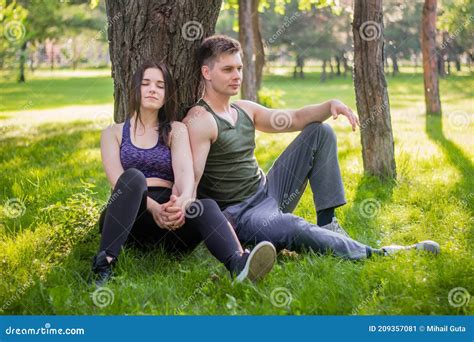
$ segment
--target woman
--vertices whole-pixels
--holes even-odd
[[[133,77],[131,90],[129,96],[129,115],[124,123],[112,125],[103,131],[101,139],[101,151],[104,168],[108,179],[114,189],[106,209],[102,214],[99,223],[102,235],[99,251],[93,262],[93,271],[96,275],[96,283],[101,286],[112,276],[112,267],[118,258],[121,248],[127,243],[132,243],[141,247],[154,247],[161,244],[170,253],[183,253],[192,251],[203,240],[211,253],[235,276],[237,281],[242,281],[247,278],[253,281],[260,279],[270,271],[275,261],[276,252],[274,246],[268,242],[263,242],[254,247],[253,252],[243,251],[234,231],[214,201],[209,199],[193,201],[194,187],[194,178],[191,152],[186,125],[175,120],[177,107],[173,80],[165,64],[149,62],[138,68]]]

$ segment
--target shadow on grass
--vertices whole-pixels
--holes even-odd
[[[426,118],[426,132],[429,138],[440,146],[452,166],[458,169],[462,177],[460,182],[455,187],[452,194],[463,200],[467,205],[471,213],[471,216],[474,216],[474,167],[473,163],[457,145],[445,137],[443,130],[443,126],[442,117],[428,116]]]

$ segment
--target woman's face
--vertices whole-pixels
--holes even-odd
[[[157,68],[149,68],[144,71],[143,79],[141,83],[141,108],[149,110],[158,110],[162,107],[164,103],[165,89],[165,84],[162,71]]]

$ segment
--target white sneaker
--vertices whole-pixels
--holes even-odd
[[[263,241],[256,245],[253,250],[249,254],[244,267],[238,275],[235,280],[237,282],[243,282],[246,278],[253,282],[260,280],[267,274],[270,272],[276,260],[276,250],[272,243],[267,241]]]
[[[436,255],[440,253],[440,247],[438,243],[430,240],[427,240],[408,246],[395,245],[385,246],[381,248],[384,253],[384,255],[393,255],[401,251],[406,250],[412,250],[414,249],[422,251],[426,251],[432,253]]]
[[[350,237],[346,231],[340,226],[336,218],[334,216],[332,219],[332,222],[323,226],[320,226],[320,228],[332,231],[336,233],[338,233],[345,236],[346,237]]]

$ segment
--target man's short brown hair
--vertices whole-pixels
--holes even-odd
[[[214,35],[205,39],[202,43],[198,50],[197,55],[198,62],[200,68],[204,65],[209,65],[212,67],[211,63],[218,57],[223,54],[232,54],[236,53],[241,52],[241,48],[240,43],[236,40],[228,36],[222,35]]]

